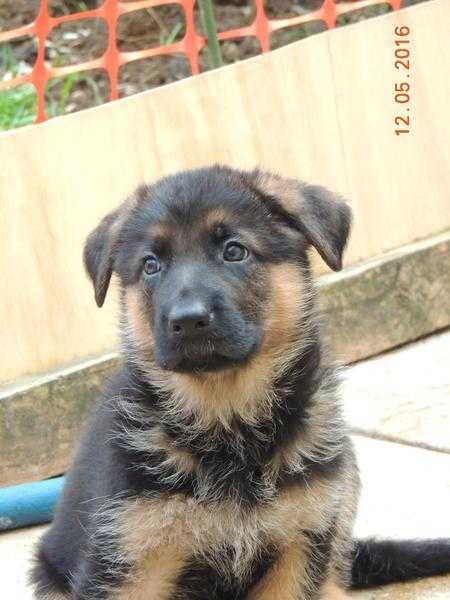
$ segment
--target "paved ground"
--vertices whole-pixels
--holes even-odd
[[[403,348],[357,364],[347,371],[342,392],[349,421],[364,434],[381,434],[384,438],[444,451],[450,452],[450,331],[432,336]]]
[[[354,366],[346,372],[343,390],[343,395],[349,420],[358,432],[354,439],[358,454],[363,486],[356,531],[357,536],[373,535],[395,537],[450,537],[450,331]],[[31,600],[31,594],[26,585],[23,573],[27,570],[34,542],[45,528],[35,528],[0,534],[1,598],[16,600]],[[353,594],[355,600],[450,600],[450,576],[403,585],[389,586],[378,590]]]

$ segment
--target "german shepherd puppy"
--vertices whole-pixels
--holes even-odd
[[[199,600],[334,600],[346,598],[344,590],[450,571],[450,543],[446,541],[412,542],[353,542],[352,531],[360,483],[351,441],[339,407],[337,370],[324,349],[316,314],[315,293],[306,250],[313,245],[330,268],[340,270],[350,224],[349,206],[325,189],[258,171],[243,172],[220,166],[182,172],[138,189],[121,207],[104,218],[87,239],[84,257],[98,305],[102,307],[113,272],[120,282],[122,366],[96,408],[69,473],[53,524],[41,540],[32,577],[38,599]]]

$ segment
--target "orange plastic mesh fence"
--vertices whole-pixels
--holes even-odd
[[[140,59],[163,55],[182,53],[187,56],[192,74],[199,73],[199,53],[206,44],[206,39],[196,31],[194,16],[195,0],[134,0],[125,2],[118,0],[105,0],[101,6],[95,9],[56,17],[51,16],[47,0],[41,0],[39,12],[34,22],[12,30],[0,32],[0,42],[7,42],[25,36],[34,36],[37,40],[37,57],[32,71],[28,74],[0,82],[0,90],[30,82],[35,87],[37,95],[37,109],[35,122],[41,122],[47,119],[45,103],[45,86],[50,79],[78,72],[99,68],[105,70],[108,74],[110,85],[110,100],[118,99],[118,71],[122,65]],[[171,44],[137,51],[120,52],[117,43],[117,24],[120,16],[133,11],[169,4],[179,4],[185,13],[185,35],[181,40]],[[73,65],[61,67],[50,67],[45,60],[45,45],[50,32],[61,23],[80,20],[88,18],[100,18],[106,22],[108,30],[108,46],[103,55],[97,59]],[[264,0],[254,0],[256,11],[254,22],[247,26],[218,33],[219,40],[235,39],[250,36],[257,38],[263,52],[269,51],[271,32],[317,20],[323,21],[329,29],[334,27],[338,16],[359,9],[380,4],[389,4],[394,11],[400,8],[402,0],[352,0],[345,2],[339,2],[335,0],[324,0],[319,8],[300,16],[274,20],[268,18],[264,5]]]

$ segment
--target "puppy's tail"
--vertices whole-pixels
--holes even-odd
[[[446,539],[418,540],[410,540],[400,541],[392,540],[380,541],[372,539],[356,541],[353,555],[352,578],[352,587],[356,589],[368,588],[381,585],[450,573],[450,540]]]

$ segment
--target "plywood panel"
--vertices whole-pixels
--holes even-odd
[[[349,197],[356,214],[356,225],[347,256],[347,265],[443,229],[450,224],[450,182],[448,148],[441,141],[450,139],[450,125],[438,111],[450,89],[442,51],[448,38],[444,23],[450,23],[450,6],[443,0],[438,0],[402,12],[310,38],[261,57],[104,106],[23,130],[0,135],[0,261],[1,281],[0,346],[2,350],[0,382],[38,372],[115,347],[114,302],[108,298],[106,307],[98,311],[81,265],[82,244],[89,230],[138,183],[183,168],[219,161],[241,167],[261,166],[331,187]],[[417,123],[408,139],[395,139],[390,124],[392,27],[400,21],[411,26],[416,40],[415,109]]]
[[[365,27],[355,26],[334,31],[328,38],[335,85],[335,95],[347,176],[347,192],[352,201],[355,214],[355,225],[351,248],[351,259],[361,258],[443,230],[449,226],[450,202],[450,126],[447,117],[450,94],[450,54],[448,50],[450,37],[450,3],[441,0],[406,9],[371,21]],[[409,71],[394,66],[394,28],[408,25],[411,31],[409,36],[410,66]],[[395,83],[409,82],[411,101],[407,104],[397,104],[394,100]],[[410,115],[411,130],[409,134],[395,135],[394,119],[396,115]]]

